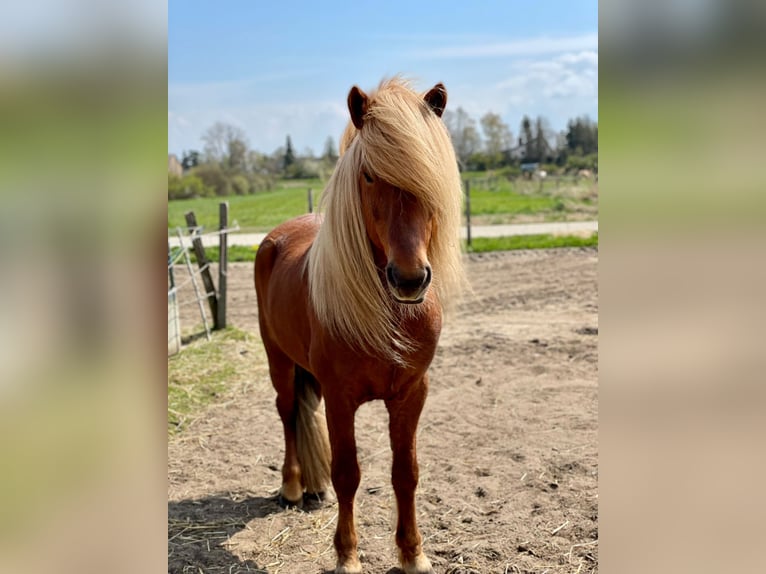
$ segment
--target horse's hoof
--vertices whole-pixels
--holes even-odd
[[[317,492],[308,492],[304,493],[304,501],[309,502],[323,502],[327,501],[331,499],[331,494],[327,491],[321,491]]]
[[[412,560],[412,561],[402,564],[402,570],[407,574],[434,574],[434,571],[427,557],[421,553]]]
[[[299,509],[303,507],[303,497],[295,501],[292,501],[286,498],[280,493],[278,497],[277,501],[280,507],[284,509],[295,508]]]
[[[338,562],[335,569],[335,574],[362,574],[362,569],[361,564],[358,559],[350,559],[343,562]]]

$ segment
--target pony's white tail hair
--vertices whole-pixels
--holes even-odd
[[[312,375],[296,365],[295,370],[295,383],[296,399],[298,408],[296,430],[297,453],[300,466],[302,483],[308,493],[317,493],[324,492],[331,482],[331,449],[328,434],[326,420],[320,407],[320,399],[314,389],[314,383]]]

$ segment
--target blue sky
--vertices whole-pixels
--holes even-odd
[[[460,2],[376,1],[338,2],[169,0],[168,9],[168,148],[173,153],[202,148],[201,134],[217,120],[244,128],[252,148],[269,154],[283,144],[288,133],[299,153],[308,148],[319,154],[328,135],[337,141],[348,119],[346,96],[354,83],[366,91],[374,88],[383,77],[399,73],[413,80],[417,88],[425,90],[441,80],[448,87],[448,109],[464,108],[476,121],[488,110],[500,114],[516,138],[522,114],[546,116],[555,130],[564,129],[568,119],[583,114],[597,120],[598,10],[597,0]]]

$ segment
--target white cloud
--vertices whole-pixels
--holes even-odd
[[[300,151],[309,146],[316,152],[321,151],[321,147],[326,137],[331,135],[337,142],[348,119],[348,113],[345,103],[311,101],[282,104],[267,104],[230,110],[244,126],[248,133],[253,148],[266,152],[272,151],[285,143],[286,135],[290,135],[294,146]]]
[[[572,64],[585,63],[594,66],[598,66],[598,53],[595,51],[583,51],[578,53],[565,53],[557,58],[558,61],[567,64]]]
[[[564,129],[569,119],[582,115],[587,115],[596,120],[598,116],[598,53],[594,50],[578,50],[559,54],[514,60],[505,67],[505,73],[493,73],[493,80],[479,81],[473,79],[449,84],[449,109],[454,111],[459,105],[477,121],[489,111],[500,114],[516,138],[522,115],[528,115],[534,117],[539,115],[547,118],[554,130]]]
[[[190,121],[185,117],[171,111],[168,111],[168,123],[169,127],[174,127],[185,128],[191,126]]]
[[[168,142],[170,151],[179,152],[184,149],[201,149],[203,145],[201,139],[202,134],[218,120],[245,129],[251,148],[268,154],[285,144],[286,136],[290,134],[293,145],[301,151],[308,147],[319,153],[327,136],[332,136],[337,143],[348,120],[348,112],[344,102],[316,101],[305,102],[244,104],[224,107],[201,102],[195,108],[187,110],[182,114],[174,110],[169,112],[169,123]]]
[[[597,98],[598,86],[598,54],[594,51],[584,51],[575,53],[568,53],[546,60],[521,61],[514,64],[511,75],[496,85],[499,90],[510,97],[512,102],[520,104],[542,98]]]
[[[201,135],[218,120],[241,127],[247,133],[251,148],[268,153],[283,145],[288,134],[297,150],[309,147],[319,153],[327,136],[332,136],[337,142],[348,120],[344,90],[337,89],[337,83],[308,77],[313,70],[284,71],[284,78],[274,75],[239,81],[192,84],[170,84],[168,90],[168,126],[169,150],[175,152],[185,149],[202,149]],[[448,85],[450,110],[461,106],[476,120],[489,111],[499,113],[515,132],[522,114],[546,116],[555,129],[563,128],[570,118],[583,114],[597,117],[598,61],[596,34],[544,42],[540,39],[501,44],[483,45],[485,52],[499,53],[513,51],[524,56],[510,58],[500,66],[493,61],[482,67],[473,60],[459,60],[440,79]],[[305,89],[305,85],[315,85],[314,89]],[[573,48],[561,51],[562,46]]]
[[[220,121],[242,128],[247,134],[251,149],[267,153],[285,144],[286,135],[290,135],[294,146],[301,151],[308,147],[319,153],[327,136],[339,139],[348,117],[345,101],[326,101],[313,92],[300,88],[323,73],[320,68],[315,67],[308,69],[293,69],[264,74],[236,81],[189,83],[173,83],[168,85],[168,145],[170,151],[179,152],[184,149],[199,149],[203,147],[201,136],[213,124]]]
[[[553,38],[547,36],[523,39],[507,42],[479,43],[449,46],[416,51],[411,54],[412,57],[426,59],[462,59],[510,56],[529,56],[565,52],[575,52],[598,49],[598,34],[593,34]]]
[[[307,82],[323,74],[323,69],[314,67],[309,69],[294,69],[261,74],[243,79],[226,81],[180,83],[176,82],[168,84],[168,98],[171,103],[178,104],[204,102],[211,105],[226,105],[232,102],[253,101],[258,99],[261,94],[271,90],[276,86],[299,85],[303,82]]]

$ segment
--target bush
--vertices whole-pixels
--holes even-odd
[[[273,188],[275,181],[273,176],[261,174],[248,174],[249,189],[249,193],[252,194],[263,191],[268,191]]]
[[[194,168],[193,175],[197,176],[207,187],[211,188],[216,196],[226,196],[231,195],[232,191],[230,180],[219,165],[215,163],[204,163]]]
[[[577,172],[582,169],[588,169],[593,171],[597,171],[598,161],[598,155],[596,153],[585,156],[581,156],[577,155],[568,157],[566,163],[565,168],[568,173]]]
[[[548,176],[557,175],[562,171],[560,167],[553,163],[541,164],[540,169],[548,174]]]
[[[273,188],[275,181],[274,176],[242,171],[226,171],[217,163],[205,163],[197,166],[182,180],[169,175],[169,199],[192,197],[222,197],[232,195],[244,195],[253,194],[260,191],[267,191]]]
[[[466,163],[466,171],[486,171],[489,167],[491,163],[490,159],[485,153],[481,152],[476,152],[467,158]]]
[[[247,195],[250,190],[250,183],[245,176],[241,175],[236,175],[231,178],[230,182],[231,188],[236,195]]]
[[[285,179],[308,179],[319,178],[321,174],[321,162],[313,159],[299,159],[287,167],[285,171]]]
[[[177,199],[182,192],[183,188],[182,189],[181,182],[182,178],[168,172],[168,199]]]
[[[194,175],[188,175],[182,178],[169,174],[168,177],[168,199],[184,199],[202,197],[210,197],[214,195],[213,190],[205,185],[202,180]]]
[[[506,179],[511,180],[521,175],[521,169],[517,166],[506,166],[496,171],[497,176]]]

